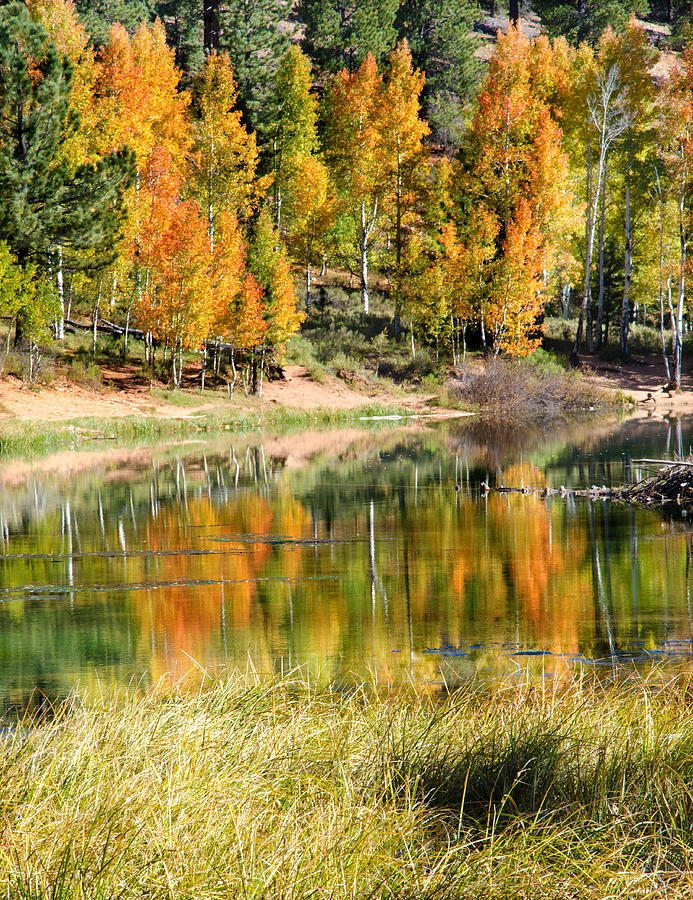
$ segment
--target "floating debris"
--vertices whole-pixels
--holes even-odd
[[[514,493],[545,498],[553,496],[568,497],[583,497],[594,500],[610,500],[654,508],[662,507],[668,504],[676,504],[684,510],[693,509],[693,462],[662,460],[633,460],[634,465],[640,464],[658,468],[657,473],[631,485],[612,487],[594,485],[585,489],[571,489],[562,485],[558,488],[545,487],[541,488],[513,487],[502,485],[492,487],[486,482],[481,482],[481,489],[484,494],[493,493],[507,494]]]

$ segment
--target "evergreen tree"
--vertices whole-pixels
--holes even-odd
[[[106,43],[111,26],[117,23],[123,25],[129,32],[133,32],[142,21],[150,22],[154,17],[154,11],[150,0],[75,0],[76,7],[83,21],[97,46]]]
[[[208,7],[208,0],[155,0],[154,13],[161,19],[165,26],[168,45],[174,49],[176,64],[184,72],[186,79],[190,79],[200,71],[203,65],[204,51],[213,48],[207,46],[204,40],[204,19],[202,5]]]
[[[632,15],[645,15],[648,11],[648,0],[558,0],[533,0],[533,6],[551,36],[564,35],[574,46],[586,42],[595,46],[608,26],[620,33]]]
[[[323,69],[335,72],[343,68],[353,73],[370,52],[379,61],[384,60],[395,45],[397,38],[395,21],[401,0],[301,0],[299,7],[299,17],[305,26],[304,45],[307,52]]]
[[[123,192],[131,180],[132,160],[128,151],[109,153],[95,163],[73,164],[63,151],[79,127],[79,118],[70,107],[72,68],[68,61],[59,59],[55,46],[47,40],[46,30],[31,19],[24,3],[13,3],[0,10],[0,239],[6,240],[22,265],[31,257],[42,263],[55,246],[86,250],[112,243],[120,223]]]
[[[286,14],[285,0],[228,0],[220,11],[220,29],[219,46],[228,52],[235,72],[240,94],[240,103],[248,124],[257,129],[262,129],[270,115],[272,90],[279,63],[289,44],[289,36],[279,27]]]
[[[405,0],[398,13],[397,26],[399,34],[407,39],[415,66],[424,71],[426,78],[423,100],[426,115],[437,138],[449,146],[457,145],[460,134],[463,114],[471,99],[482,68],[474,54],[479,42],[472,29],[480,10],[475,0]]]

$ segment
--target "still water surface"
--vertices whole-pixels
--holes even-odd
[[[414,431],[233,440],[214,445],[192,444],[157,453],[115,454],[73,475],[40,473],[14,480],[11,470],[0,487],[0,703],[9,711],[65,697],[78,684],[140,681],[147,685],[166,673],[182,674],[193,665],[254,667],[265,673],[300,666],[328,680],[403,679],[448,683],[472,675],[524,673],[554,678],[580,667],[601,666],[606,671],[663,660],[668,666],[687,665],[692,652],[693,614],[690,585],[693,534],[684,519],[587,500],[480,494],[482,480],[540,486],[620,483],[633,477],[630,459],[690,451],[693,423],[650,419],[618,425],[599,423],[542,433],[492,432],[476,424]]]

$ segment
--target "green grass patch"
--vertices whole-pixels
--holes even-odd
[[[280,407],[248,412],[220,407],[208,414],[174,417],[153,416],[100,418],[96,417],[83,417],[64,422],[39,422],[11,421],[0,423],[0,460],[18,457],[33,458],[66,449],[102,449],[116,445],[133,446],[154,444],[162,441],[184,439],[200,435],[211,436],[225,432],[242,433],[261,430],[277,432],[316,428],[338,427],[357,423],[361,426],[374,428],[387,427],[387,423],[366,421],[370,417],[378,417],[407,414],[406,410],[396,405],[372,403],[353,409],[321,409],[309,411]]]
[[[0,804],[3,830],[0,889],[12,898],[224,898],[549,898],[689,898],[692,854],[693,706],[688,680],[618,689],[575,683],[554,690],[505,684],[490,691],[468,688],[443,696],[411,688],[392,693],[366,687],[339,693],[312,687],[295,677],[277,680],[230,676],[193,685],[161,686],[147,694],[105,695],[72,701],[51,720],[5,735],[0,746]]]

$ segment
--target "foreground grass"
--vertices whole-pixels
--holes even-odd
[[[339,427],[355,423],[367,425],[362,419],[409,414],[404,408],[392,404],[372,403],[353,409],[320,409],[309,411],[280,407],[250,412],[221,408],[207,414],[188,417],[141,416],[121,417],[82,417],[67,421],[45,422],[11,420],[0,424],[0,459],[13,457],[32,458],[66,449],[101,449],[116,444],[129,445],[140,445],[231,431],[239,434],[260,430],[286,431],[311,428]]]
[[[265,682],[233,676],[193,689],[160,687],[147,696],[97,697],[86,703],[74,701],[51,722],[6,737],[0,749],[0,891],[14,898],[285,898],[688,897],[693,887],[690,866],[693,847],[693,701],[686,681],[609,691],[577,684],[548,696],[541,689],[502,686],[489,695],[467,690],[439,699],[407,689],[395,695],[367,690],[335,694],[289,679]]]

